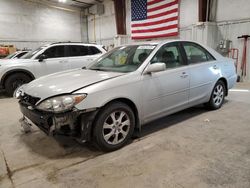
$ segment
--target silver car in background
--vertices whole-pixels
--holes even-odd
[[[142,125],[156,119],[199,104],[204,104],[211,109],[218,109],[222,106],[224,99],[228,94],[228,90],[234,86],[237,78],[233,60],[225,58],[213,50],[191,41],[180,41],[177,40],[158,43],[128,45],[119,47],[102,56],[90,65],[81,69],[54,74],[40,78],[18,89],[15,94],[19,101],[20,107],[23,117],[21,120],[22,126],[27,127],[31,122],[37,126],[49,135],[66,135],[77,139],[82,142],[91,141],[104,151],[112,151],[120,148],[126,144],[134,132],[140,131]]]

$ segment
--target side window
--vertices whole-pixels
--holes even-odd
[[[69,56],[72,57],[79,56],[83,56],[88,55],[88,48],[86,46],[76,45],[71,45],[67,46],[69,47]]]
[[[182,59],[180,51],[178,46],[176,45],[174,45],[168,44],[160,48],[156,54],[151,61],[151,63],[155,63],[159,62],[164,63],[166,64],[166,68],[174,68],[179,67],[185,65]]]
[[[43,54],[44,54],[48,57],[46,58],[56,58],[65,57],[65,55],[64,46],[55,46],[53,47],[52,47],[46,50]]]
[[[23,53],[19,53],[16,57],[17,58],[19,58],[26,54],[28,52],[21,52]]]
[[[189,64],[192,64],[204,62],[215,60],[209,52],[208,52],[203,48],[198,45],[197,45],[193,43],[184,43],[183,45],[187,58]]]
[[[93,55],[101,53],[101,51],[95,47],[94,46],[90,46],[88,47],[89,51],[89,55]]]
[[[151,50],[149,49],[137,49],[134,55],[133,60],[133,64],[142,64],[144,62],[151,52]]]

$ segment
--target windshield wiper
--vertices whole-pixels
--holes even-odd
[[[102,71],[106,71],[100,68],[91,68],[90,70]]]

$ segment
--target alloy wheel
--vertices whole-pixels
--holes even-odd
[[[220,84],[216,86],[213,93],[213,101],[216,106],[220,106],[223,101],[224,97],[224,89],[222,85]]]
[[[104,122],[103,127],[103,137],[106,143],[113,145],[116,145],[124,141],[129,132],[131,126],[131,122],[128,115],[125,111],[120,110],[118,111],[112,112],[106,119]]]

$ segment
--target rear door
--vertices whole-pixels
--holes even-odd
[[[80,68],[88,65],[89,64],[98,57],[100,56],[101,52],[100,50],[95,47],[90,46],[78,45],[68,45],[67,48],[67,55],[69,59],[71,66],[72,70],[74,68]]]
[[[189,42],[182,42],[183,50],[185,52],[186,56],[186,61],[188,62],[189,66],[190,80],[190,84],[189,101],[190,105],[194,104],[198,104],[204,102],[206,102],[210,96],[211,91],[214,86],[214,84],[220,73],[219,67],[216,60],[206,49],[199,45],[195,43]]]

